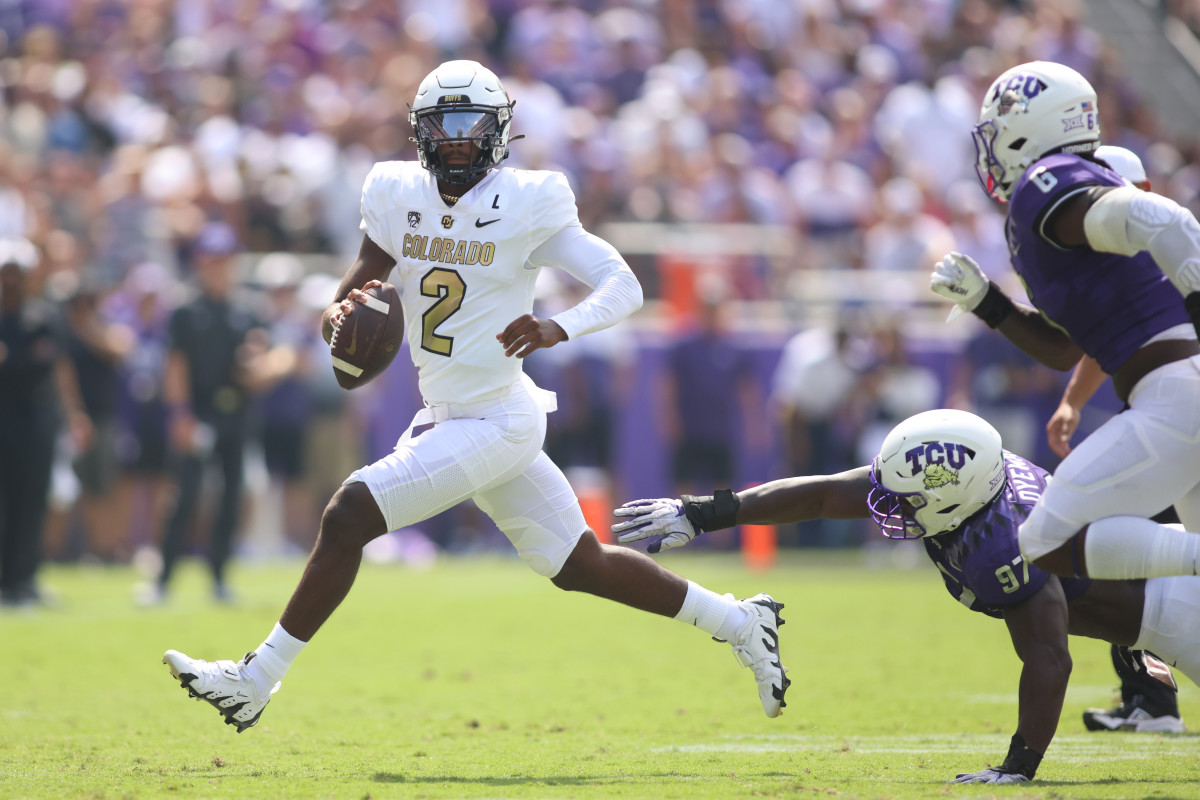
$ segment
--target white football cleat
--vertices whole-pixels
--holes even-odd
[[[786,704],[784,698],[791,681],[786,677],[787,669],[781,664],[778,629],[784,622],[778,612],[785,607],[764,592],[740,602],[747,614],[747,618],[738,631],[736,638],[732,643],[733,652],[739,663],[752,669],[758,686],[760,699],[764,711],[769,718],[778,717]]]
[[[238,734],[256,724],[272,695],[282,686],[278,681],[265,697],[260,697],[257,685],[244,671],[246,665],[257,655],[251,651],[238,663],[227,660],[212,662],[191,658],[180,652],[168,649],[163,657],[163,662],[169,666],[171,674],[180,681],[181,686],[188,690],[189,696],[205,701],[216,708],[228,724],[236,726]]]

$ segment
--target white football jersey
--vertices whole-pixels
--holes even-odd
[[[366,179],[362,196],[362,230],[397,262],[391,281],[401,293],[409,351],[418,370],[420,391],[428,403],[467,403],[511,386],[522,371],[522,360],[507,356],[497,337],[515,318],[532,311],[535,281],[539,268],[525,264],[532,251],[563,228],[580,225],[574,195],[562,173],[501,168],[493,170],[451,207],[441,199],[435,178],[415,161],[377,162]]]

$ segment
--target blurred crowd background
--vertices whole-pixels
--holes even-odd
[[[306,554],[322,507],[346,473],[389,450],[419,404],[411,365],[402,357],[380,381],[350,395],[336,387],[316,322],[359,245],[359,192],[374,161],[416,158],[405,114],[420,79],[444,59],[471,57],[493,68],[516,100],[511,166],[562,170],[572,182],[583,224],[620,247],[646,288],[647,306],[623,326],[532,356],[526,366],[538,382],[560,393],[560,411],[551,417],[547,449],[573,480],[594,524],[606,526],[611,502],[747,484],[785,474],[829,472],[865,463],[889,427],[913,412],[943,404],[976,410],[1003,430],[1007,446],[1054,467],[1042,430],[1066,378],[1033,364],[970,317],[944,325],[946,309],[927,289],[929,266],[949,248],[968,253],[1013,292],[1021,291],[1007,263],[1002,214],[977,185],[970,133],[986,86],[1007,67],[1033,58],[1060,61],[1087,75],[1099,93],[1103,139],[1140,154],[1155,189],[1200,212],[1196,141],[1171,141],[1123,71],[1122,45],[1087,28],[1079,0],[14,0],[0,3],[0,239],[32,241],[37,258],[22,267],[29,294],[56,307],[89,425],[61,425],[42,549],[50,559],[126,563],[139,548],[157,548],[178,482],[178,448],[162,390],[172,312],[203,289],[208,261],[230,261],[233,297],[264,333],[234,356],[244,370],[271,358],[270,379],[248,382],[239,553]],[[443,514],[415,533],[414,553],[508,547],[484,516],[469,506]],[[862,525],[805,525],[781,534],[784,545],[859,546],[871,536]],[[548,314],[580,298],[580,288],[549,273],[539,288],[539,309]],[[202,502],[183,548],[202,551],[214,504]],[[1171,2],[1161,9],[1196,29],[1197,3]],[[1104,389],[1081,434],[1116,408]]]

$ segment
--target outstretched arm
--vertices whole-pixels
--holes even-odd
[[[679,499],[663,498],[631,501],[614,511],[615,516],[630,518],[611,527],[622,543],[652,538],[648,551],[653,553],[685,544],[703,532],[717,530],[740,524],[782,524],[823,518],[838,519],[866,518],[869,514],[866,501],[870,488],[870,466],[865,466],[833,475],[800,477],[781,479],[736,493],[720,489],[711,496],[700,497],[685,495]]]

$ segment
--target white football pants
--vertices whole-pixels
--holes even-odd
[[[1146,581],[1144,607],[1141,632],[1133,647],[1152,651],[1168,664],[1175,667],[1195,683],[1200,686],[1200,577],[1184,576],[1183,577],[1153,578]]]
[[[491,517],[516,548],[522,560],[541,576],[556,576],[587,526],[577,499],[562,471],[540,450],[546,434],[546,414],[554,408],[553,394],[537,388],[525,375],[501,397],[476,403],[436,405],[420,411],[391,454],[351,474],[344,483],[365,482],[384,516],[389,531],[415,524],[470,498]],[[413,436],[413,427],[434,422],[433,427]]]
[[[1187,531],[1200,532],[1200,356],[1159,367],[1139,381],[1129,399],[1130,408],[1110,419],[1076,447],[1056,469],[1044,495],[1019,530],[1020,549],[1026,558],[1034,561],[1059,547],[1089,523],[1111,516],[1126,515],[1149,517],[1173,505]]]

